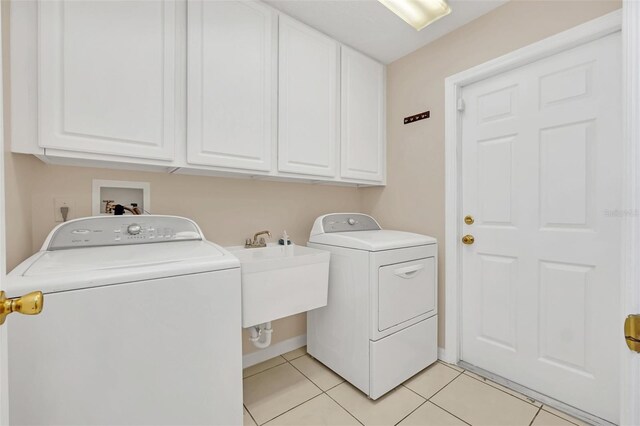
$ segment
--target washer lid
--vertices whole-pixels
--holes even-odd
[[[386,230],[372,230],[370,231],[360,231],[338,232],[313,235],[310,237],[309,242],[314,243],[370,251],[379,251],[418,246],[437,243],[435,238],[419,234],[400,231]]]
[[[137,245],[97,247],[68,250],[40,251],[22,263],[8,275],[6,283],[7,294],[11,297],[31,291],[40,290],[46,293],[81,289],[190,274],[236,268],[240,266],[238,259],[222,248],[208,241],[185,241],[177,242]]]

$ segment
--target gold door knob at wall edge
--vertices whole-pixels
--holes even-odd
[[[43,293],[39,291],[32,292],[23,296],[15,298],[6,298],[4,291],[0,291],[0,326],[4,323],[8,315],[14,312],[16,312],[27,315],[36,315],[42,312],[44,299]]]
[[[470,245],[474,243],[475,239],[473,235],[471,235],[467,234],[462,237],[462,242],[467,245]]]

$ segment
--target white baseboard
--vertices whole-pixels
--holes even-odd
[[[243,369],[291,351],[306,345],[307,341],[307,336],[304,334],[274,344],[264,349],[260,349],[254,352],[243,355]]]
[[[458,360],[450,358],[450,354],[447,352],[445,348],[439,347],[438,348],[438,359],[447,363],[452,364],[456,364]]]

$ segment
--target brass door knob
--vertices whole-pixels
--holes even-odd
[[[20,297],[14,298],[6,298],[4,291],[0,291],[0,326],[4,323],[8,315],[13,312],[16,312],[27,315],[36,315],[42,312],[44,297],[42,291],[36,291]]]
[[[462,242],[467,245],[470,245],[474,243],[475,239],[473,235],[464,235],[462,238]]]

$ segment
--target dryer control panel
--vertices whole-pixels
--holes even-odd
[[[312,236],[324,233],[329,233],[355,231],[363,231],[380,230],[382,229],[375,219],[370,216],[360,213],[335,213],[333,214],[329,214],[319,217],[315,222],[311,234]]]
[[[192,221],[186,218],[170,216],[144,215],[135,216],[124,215],[120,216],[91,217],[70,221],[59,225],[52,233],[43,246],[43,250],[55,250],[75,248],[138,244],[191,240],[204,240],[202,234],[198,226]]]

